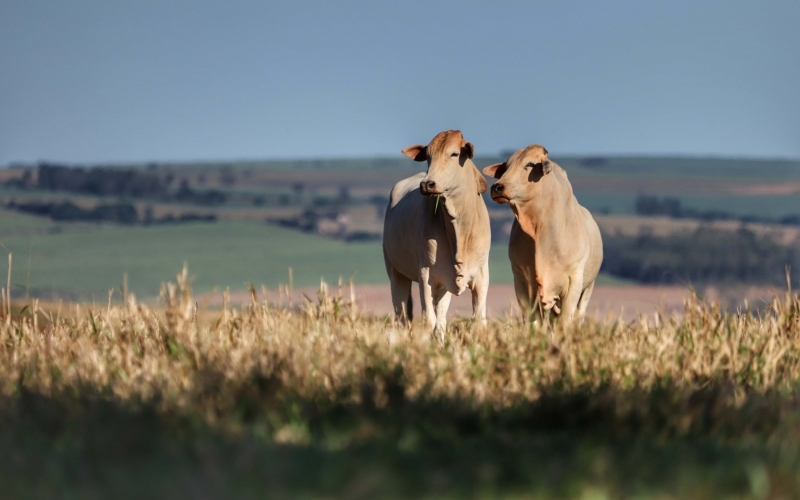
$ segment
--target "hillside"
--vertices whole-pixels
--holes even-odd
[[[0,169],[0,242],[14,254],[13,293],[41,296],[104,297],[109,289],[119,287],[126,273],[130,289],[149,296],[157,294],[160,281],[188,263],[199,290],[209,291],[215,287],[243,289],[245,283],[274,287],[289,281],[288,268],[293,268],[295,286],[313,286],[322,277],[331,282],[352,276],[361,284],[386,283],[380,243],[382,216],[393,183],[420,170],[424,165],[398,158],[390,159],[221,162],[131,165],[67,166],[49,163]],[[647,232],[662,237],[703,227],[734,231],[750,220],[746,227],[760,238],[771,237],[794,249],[797,244],[800,225],[800,161],[764,161],[733,159],[617,157],[577,158],[553,156],[567,171],[579,201],[592,211],[608,238]],[[513,218],[509,210],[486,199],[493,221],[492,282],[502,284],[512,281],[503,240]],[[680,204],[680,217],[636,214],[642,195],[671,207]],[[475,159],[479,167],[502,159],[488,157]],[[787,262],[773,265],[778,276]]]

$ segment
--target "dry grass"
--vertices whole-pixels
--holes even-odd
[[[252,289],[252,302],[240,308],[198,312],[185,270],[176,283],[163,287],[163,307],[150,308],[129,295],[124,304],[93,308],[81,305],[42,308],[34,301],[22,311],[5,309],[0,326],[0,420],[22,422],[20,402],[31,396],[56,403],[66,415],[86,413],[84,399],[110,401],[125,415],[149,407],[156,420],[203,428],[232,439],[254,435],[263,443],[286,443],[333,452],[380,441],[390,449],[423,450],[432,442],[455,447],[477,441],[499,447],[498,460],[543,433],[549,436],[564,432],[582,439],[674,439],[728,446],[757,446],[773,491],[800,492],[795,473],[800,465],[796,392],[800,375],[800,298],[788,292],[763,309],[728,312],[694,297],[686,301],[684,314],[668,318],[657,313],[629,323],[611,319],[577,326],[532,327],[512,318],[495,318],[483,329],[466,320],[451,322],[445,347],[416,325],[407,329],[384,318],[361,316],[345,293],[329,294],[323,286],[317,299],[290,309],[266,302]],[[635,479],[619,458],[619,485]],[[608,478],[610,473],[590,474],[576,465],[575,473]],[[745,479],[743,488],[750,492],[754,483]]]
[[[121,400],[149,398],[158,393],[170,395],[162,404],[185,406],[198,383],[197,374],[209,369],[221,373],[229,381],[243,380],[255,373],[269,374],[301,396],[334,394],[355,380],[362,380],[373,366],[402,367],[406,396],[413,399],[418,393],[464,399],[497,407],[538,399],[543,390],[554,386],[564,390],[605,387],[648,389],[668,379],[675,387],[692,387],[700,381],[728,382],[738,389],[762,392],[794,388],[800,378],[800,299],[791,293],[775,298],[765,310],[728,312],[694,297],[686,301],[684,315],[669,317],[656,313],[629,323],[610,319],[602,323],[589,320],[582,326],[541,328],[526,325],[513,318],[493,319],[487,328],[479,328],[467,320],[456,321],[449,330],[447,345],[442,347],[416,325],[408,329],[384,318],[360,316],[344,293],[329,294],[324,286],[316,300],[287,309],[259,300],[253,289],[251,305],[198,314],[186,273],[163,288],[164,309],[141,305],[130,295],[125,304],[95,308],[78,304],[42,310],[35,300],[20,316],[3,318],[0,334],[4,347],[0,354],[0,376],[5,394],[11,394],[19,384],[45,394],[80,385],[110,391]]]

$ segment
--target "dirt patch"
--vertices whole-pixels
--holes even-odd
[[[657,311],[668,314],[683,311],[684,301],[693,292],[686,286],[636,286],[596,285],[590,304],[589,314],[598,320],[621,317],[628,321],[635,319],[641,314],[650,315]],[[707,299],[720,301],[734,308],[745,300],[757,308],[781,290],[754,287],[720,290],[709,286],[701,292]],[[390,314],[392,310],[389,285],[359,285],[353,288],[358,310],[364,313],[382,316]],[[496,317],[518,314],[513,284],[497,284],[490,287],[487,303],[488,315]],[[471,297],[468,292],[452,299],[448,313],[448,317],[472,316]],[[317,300],[318,288],[300,288],[293,291],[291,305],[300,305]],[[287,293],[276,290],[267,290],[267,301],[287,307],[290,302]],[[250,294],[246,292],[230,293],[230,303],[236,305],[251,301]],[[220,294],[201,298],[201,302],[213,306],[220,306],[223,300]],[[415,313],[420,311],[418,291],[415,286],[413,295]],[[341,295],[349,301],[350,289],[345,287],[341,291]],[[337,294],[337,287],[331,287],[328,293]],[[259,290],[259,300],[263,296]]]
[[[794,182],[786,182],[782,183],[756,184],[734,186],[730,193],[735,195],[758,196],[792,195],[800,193],[800,183]]]

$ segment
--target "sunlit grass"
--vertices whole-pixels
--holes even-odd
[[[98,432],[121,441],[119,474],[129,474],[124,457],[148,457],[163,465],[147,474],[162,478],[192,470],[199,451],[167,451],[200,442],[233,460],[206,465],[230,487],[254,472],[237,464],[237,455],[286,458],[271,487],[331,494],[343,494],[355,481],[377,496],[435,495],[461,496],[478,486],[490,497],[501,492],[539,491],[540,497],[579,495],[594,488],[617,499],[645,491],[667,498],[713,498],[726,487],[742,498],[765,498],[769,492],[799,493],[800,445],[796,396],[800,374],[800,298],[791,294],[775,298],[764,311],[728,311],[692,296],[681,316],[645,315],[630,323],[614,320],[577,325],[529,326],[512,317],[493,319],[483,328],[466,319],[452,321],[444,346],[417,324],[407,327],[382,318],[360,315],[347,287],[336,290],[321,289],[319,295],[291,310],[274,307],[254,288],[249,305],[212,311],[198,310],[185,271],[175,284],[164,286],[161,307],[144,306],[130,295],[123,305],[17,304],[0,318],[0,423],[5,422],[5,447],[32,458],[6,464],[31,475],[46,442],[58,443],[53,471],[82,460],[106,471],[104,448],[86,448]],[[89,480],[49,474],[47,483],[78,488],[100,488]],[[386,478],[374,484],[359,472],[361,465]]]

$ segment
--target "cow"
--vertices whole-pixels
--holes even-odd
[[[551,311],[569,320],[585,315],[603,257],[602,239],[599,229],[590,212],[578,203],[565,171],[548,157],[548,151],[542,146],[534,144],[515,152],[504,162],[484,167],[483,173],[498,180],[491,188],[491,197],[495,202],[508,204],[515,216],[511,231],[508,251],[514,277],[515,293],[521,308],[530,312],[538,320]]]
[[[459,130],[449,130],[437,134],[427,146],[419,144],[406,147],[401,151],[405,156],[417,162],[427,162],[427,172],[414,175],[397,183],[392,190],[384,221],[383,248],[385,263],[390,282],[394,314],[401,320],[411,320],[413,316],[411,294],[412,282],[418,282],[423,321],[443,342],[446,325],[446,315],[452,294],[460,295],[469,287],[472,294],[473,317],[484,325],[486,320],[486,299],[489,281],[488,261],[491,239],[488,211],[482,195],[487,189],[487,183],[473,162],[474,146],[465,140]]]

